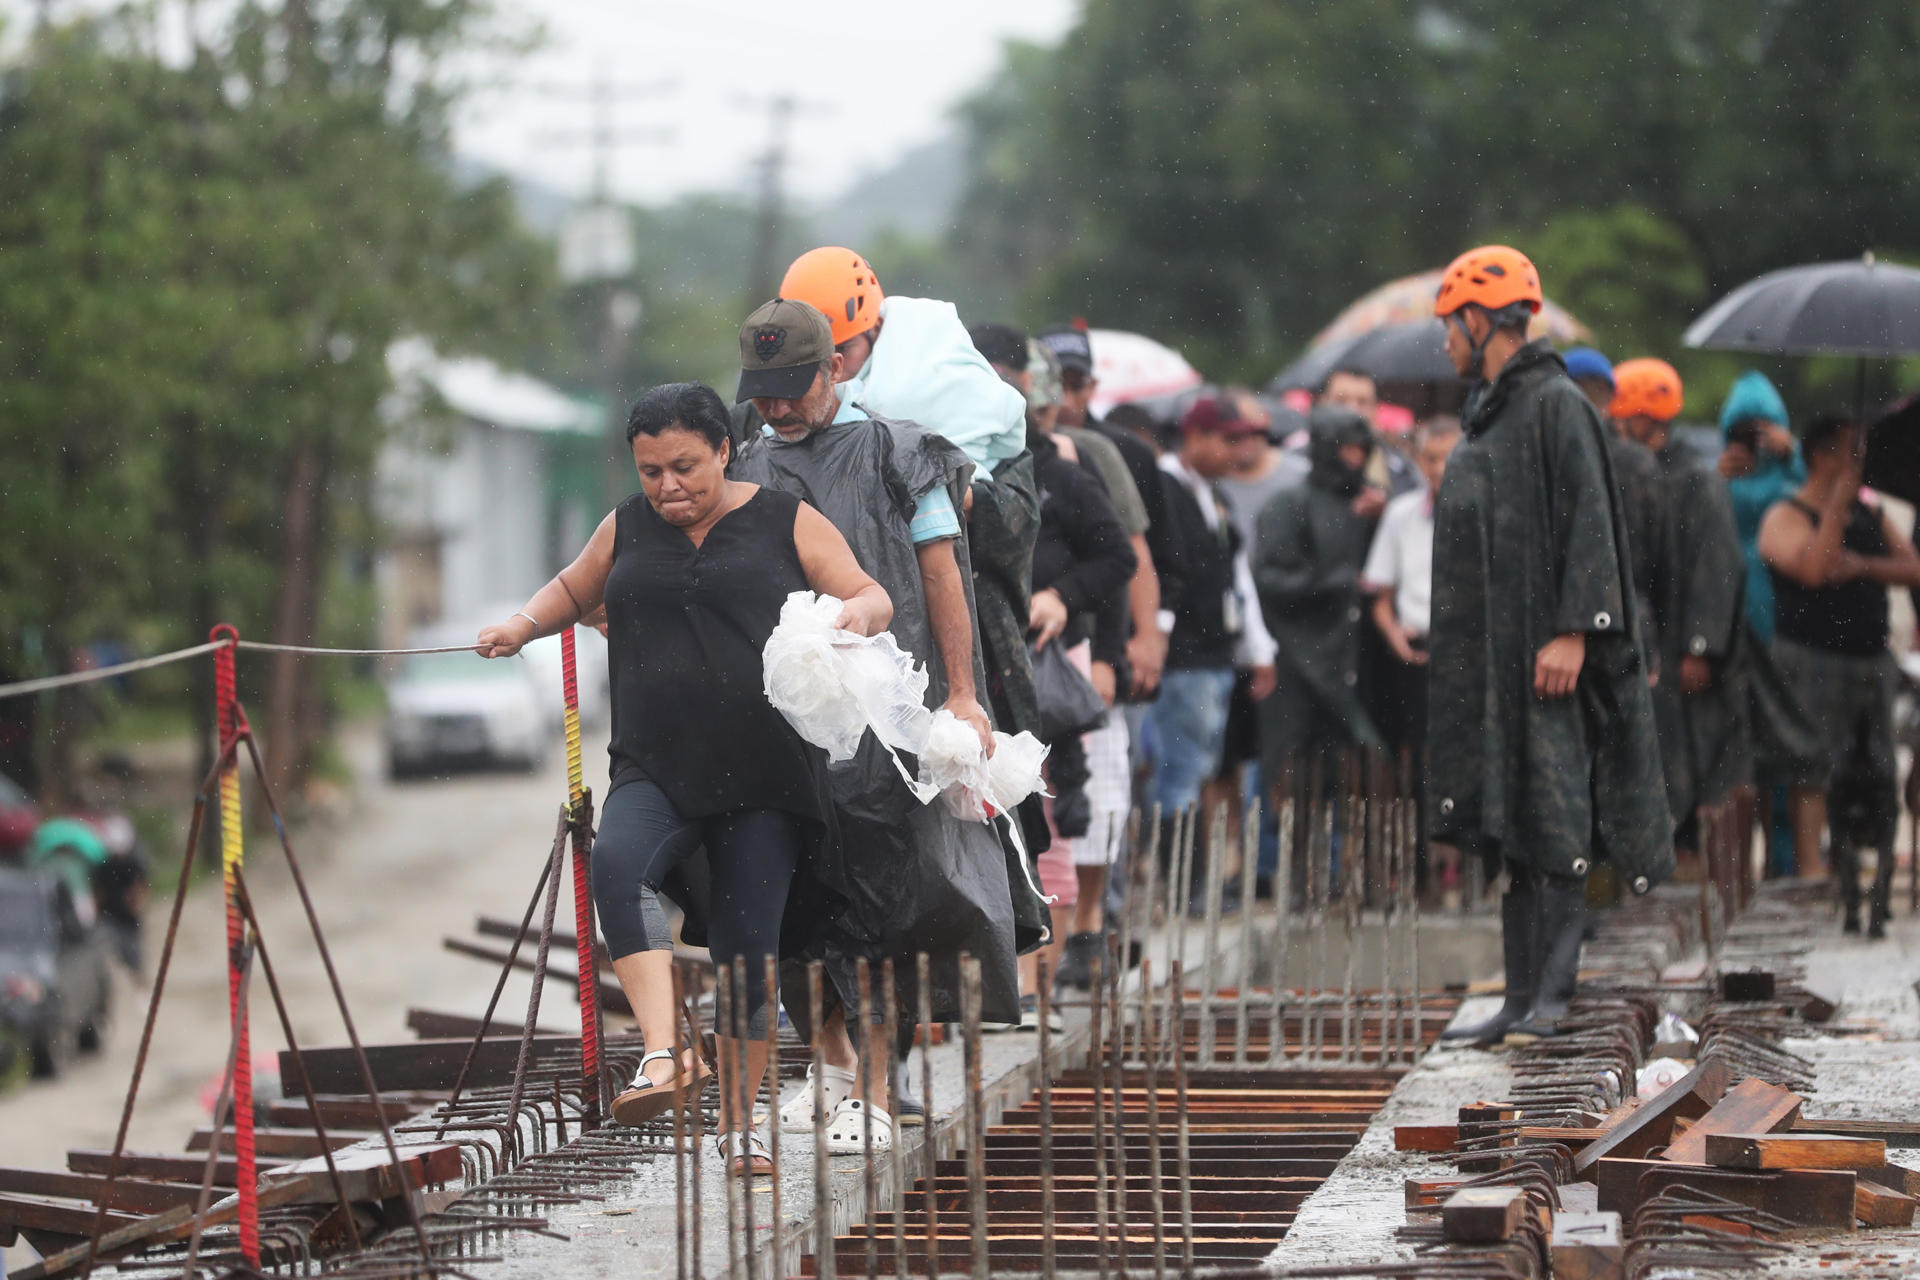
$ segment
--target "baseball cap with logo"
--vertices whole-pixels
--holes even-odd
[[[813,306],[799,301],[776,298],[753,311],[740,330],[741,377],[735,404],[754,398],[799,399],[814,382],[821,362],[829,360],[834,352],[831,327],[827,317]]]
[[[1073,369],[1090,374],[1093,368],[1093,359],[1090,340],[1085,330],[1072,326],[1061,326],[1048,329],[1039,335],[1039,341],[1051,350],[1060,362],[1063,369]]]

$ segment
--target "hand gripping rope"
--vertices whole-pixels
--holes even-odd
[[[567,761],[569,790],[569,823],[573,860],[578,987],[581,1016],[581,1052],[586,1128],[597,1128],[601,1120],[600,1021],[598,978],[590,866],[593,813],[591,792],[584,786],[577,675],[575,627],[569,626],[561,632]]]
[[[242,713],[238,710],[234,646],[239,637],[234,627],[223,623],[212,629],[210,641],[225,642],[214,652],[218,731],[225,760],[219,775],[223,888],[226,910],[230,1012],[235,1035],[232,1088],[241,1252],[248,1265],[257,1268],[260,1262],[254,1120],[248,1011],[242,1006],[245,988],[243,969],[245,924],[236,880],[243,861],[244,845],[237,754],[232,749],[242,728]],[[216,1143],[221,1117],[215,1115]]]

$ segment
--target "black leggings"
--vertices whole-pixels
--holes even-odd
[[[700,819],[683,818],[662,791],[650,781],[636,780],[614,789],[605,802],[592,859],[593,889],[601,926],[612,958],[672,947],[671,931],[656,893],[677,865],[704,844],[710,864],[709,949],[718,964],[747,959],[747,990],[753,1036],[765,1035],[767,1008],[764,957],[778,954],[783,910],[803,849],[800,819],[779,810],[746,810]]]

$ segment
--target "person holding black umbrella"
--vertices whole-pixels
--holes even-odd
[[[1863,846],[1877,849],[1878,867],[1872,891],[1869,937],[1883,938],[1889,910],[1898,811],[1897,773],[1891,717],[1898,676],[1890,650],[1887,587],[1920,587],[1920,556],[1892,522],[1860,499],[1866,433],[1857,422],[1831,414],[1814,420],[1803,433],[1802,449],[1810,475],[1804,487],[1769,510],[1760,528],[1759,550],[1771,573],[1776,605],[1775,659],[1819,726],[1833,766],[1827,799],[1830,857],[1840,879],[1846,932],[1859,932],[1858,853]],[[1825,869],[1805,862],[1798,867],[1801,878],[1818,878]],[[1818,821],[1803,804],[1795,823]]]

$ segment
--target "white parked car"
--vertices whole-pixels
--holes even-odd
[[[503,764],[531,771],[542,765],[554,734],[548,696],[532,664],[516,659],[485,660],[470,652],[414,655],[406,658],[387,690],[386,738],[390,777],[401,778],[435,767],[458,764]],[[462,641],[437,637],[421,641],[420,648]]]

